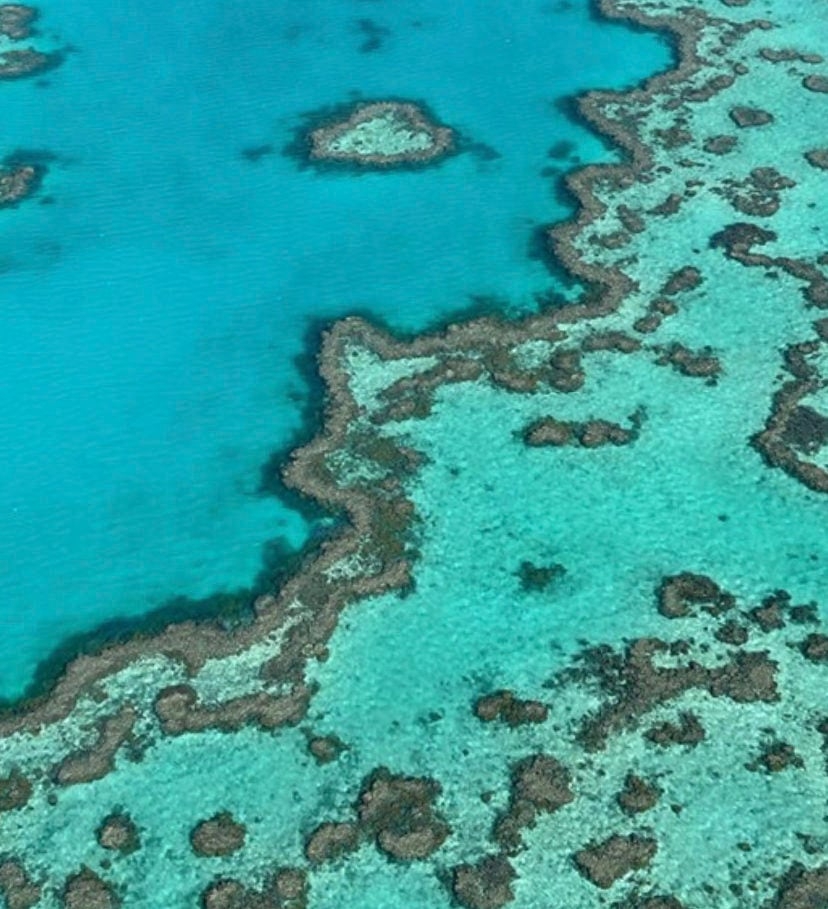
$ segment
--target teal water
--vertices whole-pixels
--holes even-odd
[[[574,800],[523,831],[524,848],[514,856],[514,909],[812,909],[826,905],[825,870],[811,897],[784,901],[773,894],[793,862],[824,870],[828,851],[825,698],[828,664],[802,655],[804,635],[826,631],[825,498],[763,462],[748,440],[763,424],[782,380],[782,349],[815,336],[811,323],[823,313],[803,305],[802,283],[784,272],[731,262],[710,239],[727,224],[746,220],[779,233],[765,251],[813,263],[824,250],[825,172],[805,164],[804,152],[822,142],[828,95],[801,90],[803,73],[828,73],[828,65],[759,63],[759,48],[791,46],[828,55],[828,21],[804,24],[800,5],[784,0],[739,8],[698,0],[695,7],[739,21],[772,16],[779,29],[748,31],[718,55],[711,27],[703,51],[725,69],[742,61],[750,72],[719,96],[679,111],[693,137],[677,149],[655,142],[655,170],[627,189],[598,188],[606,210],[576,242],[587,261],[619,265],[636,284],[616,314],[568,328],[570,348],[594,330],[622,330],[645,345],[637,354],[585,353],[585,385],[575,393],[507,391],[486,380],[443,385],[427,418],[388,421],[374,429],[420,451],[424,461],[404,483],[418,515],[412,590],[363,599],[345,608],[324,662],[309,661],[306,675],[319,687],[299,728],[162,736],[152,708],[157,689],[183,679],[174,660],[147,659],[109,679],[62,722],[0,742],[0,780],[16,766],[35,783],[28,805],[0,814],[0,857],[14,854],[43,889],[38,907],[59,907],[64,881],[85,864],[116,888],[126,909],[201,906],[209,882],[228,875],[257,887],[275,866],[307,867],[304,841],[321,821],[351,819],[362,780],[377,766],[440,781],[439,808],[453,832],[428,861],[393,862],[368,842],[352,855],[310,869],[308,909],[450,909],[452,867],[497,852],[492,825],[508,803],[510,765],[536,751],[553,755],[570,768]],[[509,297],[512,315],[535,307],[532,295],[554,279],[525,253],[532,225],[568,214],[541,171],[553,140],[571,137],[582,160],[612,160],[614,155],[562,116],[539,85],[619,85],[666,64],[668,50],[653,38],[590,18],[586,5],[454,11],[363,2],[321,9],[308,26],[273,12],[223,22],[200,10],[201,32],[150,23],[133,47],[136,64],[157,41],[192,41],[191,80],[211,114],[212,131],[177,114],[183,134],[198,135],[224,166],[210,170],[182,152],[177,168],[134,152],[119,169],[135,204],[117,210],[133,227],[114,246],[143,282],[109,298],[75,292],[72,310],[48,282],[77,257],[91,265],[102,249],[90,234],[84,255],[67,247],[51,268],[33,258],[2,278],[43,289],[42,356],[27,359],[32,378],[46,374],[63,395],[57,429],[81,431],[69,403],[109,399],[111,426],[90,410],[86,423],[108,440],[112,475],[120,438],[135,496],[113,527],[127,536],[137,584],[157,581],[156,599],[94,597],[80,622],[133,614],[173,592],[197,596],[248,582],[274,526],[296,547],[313,528],[275,500],[254,496],[260,463],[298,426],[306,388],[293,363],[309,321],[363,308],[400,330],[417,331],[480,292]],[[577,737],[584,722],[607,701],[581,658],[585,646],[606,645],[620,654],[632,639],[651,636],[686,644],[654,658],[658,667],[722,666],[738,651],[714,635],[721,621],[705,613],[670,621],[657,612],[655,592],[664,576],[685,571],[707,574],[738,598],[732,615],[749,633],[744,652],[765,652],[775,663],[779,700],[741,703],[694,688],[649,710],[594,751]],[[489,161],[469,153],[423,173],[353,177],[302,171],[278,155],[239,162],[239,148],[286,139],[301,113],[343,93],[343,74],[355,72],[371,92],[420,96],[443,118],[503,154]],[[53,785],[53,764],[93,737],[92,723],[126,701],[137,711],[140,761],[124,746],[103,779],[72,786]],[[629,446],[530,448],[521,433],[538,418],[627,421],[640,413],[640,434]],[[587,844],[631,833],[657,840],[656,857],[606,890],[589,883],[572,858]],[[385,387],[433,366],[430,358],[381,361],[356,341],[341,364],[358,405],[375,415]],[[233,658],[209,662],[191,682],[208,704],[263,687],[256,670],[279,643],[268,639]],[[775,166],[798,184],[781,192],[776,216],[746,217],[721,192],[757,167]],[[188,842],[196,823],[225,809],[247,826],[246,846],[230,858],[198,858]],[[80,145],[48,178],[57,202],[3,213],[18,238],[40,218],[55,218],[88,167]],[[513,728],[474,717],[474,700],[500,687],[547,705],[547,721]],[[678,311],[650,335],[631,329],[677,267],[698,267],[700,286],[674,296]],[[745,612],[782,587],[796,604],[814,603],[815,623],[764,631]],[[237,100],[261,79],[282,119],[250,103],[237,141],[220,98],[234,94],[224,55],[231,37],[239,70]],[[656,344],[713,349],[722,370],[711,382],[657,364]],[[119,856],[94,842],[101,820],[115,808],[127,811],[140,831],[141,849]],[[706,733],[699,743],[660,748],[643,734],[655,723],[675,720],[693,711]],[[654,808],[633,817],[615,799],[630,771],[662,790]],[[644,229],[611,250],[590,240],[617,231],[620,203],[643,215]],[[787,742],[800,762],[777,772],[756,770],[755,761],[768,741]],[[338,759],[320,767],[308,753],[306,735],[337,734],[348,747]],[[736,104],[772,111],[771,127],[736,130],[727,112]],[[48,99],[92,51],[82,48],[27,99]],[[519,574],[523,563],[561,566],[545,589],[525,590]],[[358,53],[367,33],[353,24],[367,13],[390,30],[377,52]],[[96,477],[90,444],[78,442],[66,478]],[[89,558],[86,583],[125,584],[116,560],[106,567]],[[38,446],[36,482],[70,498]],[[152,200],[139,192],[144,165],[171,182]],[[515,361],[541,363],[551,347],[538,339],[516,348]],[[705,138],[736,135],[737,149],[722,158],[703,151]],[[60,363],[89,360],[85,399]],[[653,104],[645,130],[674,125],[667,105]],[[672,193],[685,197],[675,217],[647,213]],[[89,16],[49,11],[64,36]],[[224,451],[226,473],[206,471],[197,458]],[[214,496],[223,476],[238,483],[221,510]],[[202,539],[201,574],[171,552],[193,553]],[[218,172],[220,207],[204,190],[204,174]],[[124,413],[124,375],[142,394]],[[160,215],[198,207],[191,226]],[[198,69],[207,57],[216,67],[211,93]],[[36,323],[18,301],[9,309],[19,325]],[[292,41],[275,61],[271,33]],[[293,86],[298,59],[309,61],[301,88]],[[657,0],[636,0],[635,7],[663,14]],[[57,523],[79,548],[73,521]],[[25,654],[7,664],[24,679]],[[164,412],[169,435],[146,415]],[[158,389],[144,380],[156,359]],[[139,205],[149,223],[135,234]],[[110,60],[123,66],[125,40]],[[248,180],[244,198],[227,187]],[[821,387],[808,402],[825,409]]]
[[[360,310],[400,330],[417,331],[475,303],[517,313],[538,307],[534,294],[556,289],[573,295],[528,253],[536,228],[572,212],[545,169],[614,158],[597,138],[570,120],[555,102],[594,85],[622,88],[667,65],[670,51],[658,38],[591,19],[587,0],[555,6],[538,2],[506,12],[497,4],[462,3],[449,13],[438,3],[416,0],[392,6],[318,0],[296,5],[248,4],[243,12],[208,2],[179,4],[159,18],[138,4],[43,4],[41,24],[50,41],[73,47],[63,66],[38,80],[3,84],[3,148],[41,150],[55,155],[41,200],[0,214],[0,415],[3,444],[0,521],[0,697],[20,696],[38,666],[63,640],[115,619],[135,619],[179,596],[199,598],[249,587],[268,559],[267,541],[278,541],[277,554],[300,548],[317,522],[259,490],[261,466],[302,432],[303,412],[312,394],[302,360],[313,354],[320,322]],[[352,176],[304,171],[281,152],[309,111],[350,100],[351,94],[422,98],[445,121],[498,157],[470,151],[429,172]],[[368,17],[387,31],[378,50],[361,53]],[[252,163],[241,152],[264,146],[274,150]],[[561,161],[547,157],[550,147],[571,142]]]

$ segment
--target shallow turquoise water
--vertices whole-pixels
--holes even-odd
[[[209,2],[179,4],[160,15],[139,4],[42,4],[42,29],[74,50],[42,85],[26,80],[3,85],[3,148],[45,150],[56,156],[42,193],[52,201],[0,213],[0,435],[4,459],[0,480],[0,697],[16,697],[27,687],[36,666],[62,639],[116,618],[138,617],[179,594],[197,598],[248,586],[261,568],[264,542],[278,537],[289,550],[301,547],[312,528],[296,511],[258,492],[261,466],[299,432],[310,389],[295,360],[313,352],[316,323],[358,310],[404,330],[418,330],[486,295],[513,312],[535,308],[534,294],[557,286],[543,262],[526,257],[534,229],[571,213],[543,168],[613,158],[599,140],[569,120],[554,102],[586,88],[627,86],[668,64],[670,53],[657,37],[590,19],[586,0],[571,4],[528,3],[507,11],[494,2],[454,4],[451,13],[430,0],[413,0],[392,6],[318,0],[296,7],[252,2],[243,11]],[[500,154],[494,161],[469,152],[425,173],[346,176],[302,171],[280,152],[307,111],[348,100],[350,94],[423,98],[443,120]],[[387,31],[379,51],[359,53],[366,36],[357,23],[370,16]],[[241,151],[271,144],[276,152],[252,164]],[[568,140],[574,147],[562,161],[547,158],[549,147]]]

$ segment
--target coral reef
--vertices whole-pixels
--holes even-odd
[[[28,877],[25,870],[18,862],[9,860],[0,862],[0,892],[5,900],[8,909],[30,909],[37,904],[41,896],[41,888]]]
[[[307,904],[308,890],[307,874],[303,871],[291,868],[284,868],[267,878],[262,888],[258,890],[249,889],[236,880],[223,878],[213,882],[203,893],[201,899],[202,909],[305,909]]]
[[[39,74],[62,63],[63,55],[61,51],[44,52],[31,45],[19,47],[19,42],[26,41],[33,37],[32,24],[39,14],[35,8],[19,4],[0,4],[0,38],[6,39],[3,47],[0,51],[0,79],[14,79]]]
[[[512,767],[510,777],[510,799],[508,809],[496,820],[492,837],[506,855],[514,855],[522,846],[521,831],[533,827],[539,814],[553,813],[573,800],[570,771],[554,757],[544,754],[535,754],[523,759]]]
[[[523,700],[517,697],[509,690],[498,690],[477,700],[474,706],[474,714],[484,722],[501,721],[512,727],[527,724],[544,722],[548,716],[548,708],[542,702],[531,700]]]
[[[44,173],[44,168],[33,165],[22,164],[11,166],[0,166],[0,208],[14,206],[27,197],[34,193],[40,184]]]
[[[66,881],[62,898],[64,909],[118,909],[122,902],[111,885],[107,883],[88,867],[84,867]]]
[[[120,812],[115,812],[104,818],[96,833],[96,838],[100,846],[105,849],[115,851],[125,855],[130,854],[140,848],[140,837],[136,825],[128,814]]]
[[[391,101],[377,101],[369,103],[360,103],[334,120],[311,131],[308,138],[310,161],[353,164],[362,167],[385,169],[391,167],[431,164],[454,151],[455,139],[452,130],[433,121],[420,106],[411,102]]]
[[[37,12],[34,8],[19,4],[1,4],[0,9],[0,34],[14,41],[21,40],[29,37],[31,33],[31,25],[37,16]]]
[[[585,847],[572,858],[582,875],[599,888],[608,889],[618,880],[631,872],[644,868],[651,862],[657,851],[657,843],[651,839],[634,835],[623,836],[613,835],[605,841]]]
[[[246,836],[246,829],[244,825],[236,821],[230,812],[224,811],[208,819],[200,821],[193,829],[190,834],[190,840],[193,851],[199,856],[204,857],[227,856],[243,848]]]
[[[424,860],[439,848],[452,831],[449,826],[432,805],[441,790],[440,784],[432,780],[391,774],[387,768],[379,767],[366,777],[355,806],[356,821],[325,822],[312,831],[305,844],[305,854],[309,861],[316,864],[336,859],[358,848],[362,841],[372,839],[380,851],[390,858],[402,861]]]
[[[635,774],[629,773],[624,781],[624,787],[617,797],[620,807],[628,814],[636,814],[648,811],[658,803],[661,791],[658,787],[648,782]]]
[[[468,864],[461,865],[454,869],[452,881],[452,893],[459,904],[470,909],[499,909],[514,898],[512,883],[516,876],[516,872],[505,857],[497,855],[486,857],[474,865]]]

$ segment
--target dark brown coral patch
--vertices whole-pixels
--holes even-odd
[[[648,210],[648,214],[663,217],[668,217],[676,214],[679,210],[683,201],[683,197],[677,193],[671,193],[662,201]]]
[[[679,342],[674,342],[667,346],[654,348],[658,354],[655,362],[659,365],[670,365],[675,370],[683,375],[690,377],[715,378],[722,372],[721,363],[717,357],[712,354],[711,348],[706,347],[699,351],[694,351]]]
[[[828,94],[828,76],[812,74],[807,76],[802,79],[802,84],[807,90],[818,93]]]
[[[745,644],[749,637],[747,629],[737,621],[733,620],[729,620],[716,629],[714,636],[717,640],[723,643],[734,646],[741,646]]]
[[[0,861],[0,892],[5,900],[7,909],[30,909],[40,900],[41,888],[32,881],[27,874],[21,863],[11,859]]]
[[[631,815],[648,811],[656,805],[661,795],[661,789],[655,785],[648,782],[634,773],[629,773],[625,778],[623,788],[617,797],[617,801],[624,812]]]
[[[10,3],[0,5],[0,34],[16,41],[28,38],[31,32],[31,25],[37,16],[37,12],[34,8],[19,4]]]
[[[287,909],[303,909],[308,893],[308,885],[307,874],[303,869],[286,867],[278,870],[273,879],[273,885],[278,896]]]
[[[759,56],[772,63],[791,62],[802,62],[812,64],[818,64],[824,62],[824,58],[818,54],[802,52],[792,48],[782,48],[778,49],[770,48],[762,48],[759,52]]]
[[[804,657],[810,661],[816,663],[828,663],[828,635],[820,633],[812,633],[806,637],[804,641],[800,644],[800,649]]]
[[[664,148],[671,149],[677,148],[689,144],[693,138],[692,132],[678,125],[674,125],[664,129],[657,129],[653,130],[653,135]]]
[[[703,279],[702,275],[699,269],[693,266],[685,266],[670,274],[661,291],[665,296],[673,296],[679,293],[697,288],[702,283]]]
[[[464,864],[454,868],[452,879],[452,894],[459,904],[467,909],[498,909],[515,899],[512,884],[517,875],[507,858],[501,855],[486,856],[476,864]]]
[[[551,417],[547,417],[538,420],[527,426],[523,433],[524,443],[532,447],[549,446],[562,446],[570,444],[574,439],[573,423],[561,421]]]
[[[62,60],[62,55],[58,53],[43,53],[33,48],[26,48],[22,49],[7,49],[0,56],[0,80],[21,78],[44,72],[49,69],[56,67]]]
[[[155,700],[154,709],[165,735],[179,735],[186,732],[197,732],[212,728],[230,732],[254,724],[266,730],[285,725],[295,725],[304,717],[311,694],[310,689],[300,682],[286,694],[276,695],[266,691],[261,691],[231,699],[215,706],[200,704],[196,692],[191,686],[184,684],[170,686],[160,691]],[[298,666],[303,654],[295,651],[286,644],[282,653],[263,668],[262,675],[267,678],[283,673],[282,678],[291,678],[291,670]],[[326,651],[322,645],[308,642],[305,657],[310,653],[320,659]],[[291,629],[295,635],[304,633],[306,628],[298,624]],[[313,631],[319,633],[324,626],[319,622]],[[380,514],[378,505],[373,516]]]
[[[782,440],[804,454],[813,455],[828,442],[828,418],[822,414],[809,407],[800,405],[792,410],[786,421],[785,427],[781,435]]]
[[[557,580],[566,574],[566,568],[561,563],[553,563],[546,565],[538,565],[527,560],[522,562],[517,573],[523,591],[528,593],[546,590]]]
[[[805,157],[809,164],[814,167],[819,169],[828,170],[828,148],[819,148],[817,149],[812,149],[805,153]]]
[[[710,246],[714,248],[723,247],[728,256],[746,264],[754,264],[752,256],[752,247],[756,245],[762,245],[777,239],[777,233],[746,222],[738,222],[728,225],[710,238]],[[759,260],[755,264],[760,264]]]
[[[712,615],[717,616],[732,608],[736,600],[708,576],[687,572],[682,573],[664,578],[657,591],[658,611],[667,618],[679,618],[695,615],[699,607]]]
[[[336,735],[320,736],[314,736],[312,735],[308,737],[307,745],[310,753],[319,764],[325,764],[330,763],[338,759],[347,746]]]
[[[749,618],[765,633],[783,628],[785,624],[785,615],[790,607],[790,596],[784,591],[780,590],[764,599],[761,605],[752,609],[748,613]]]
[[[768,773],[777,773],[789,768],[795,768],[800,769],[804,768],[804,762],[793,746],[788,743],[780,741],[772,741],[764,744],[757,758],[745,765],[747,769],[755,772],[762,770]]]
[[[734,123],[740,128],[759,127],[772,123],[774,119],[772,114],[759,108],[743,106],[737,106],[730,110],[729,114]]]
[[[632,233],[640,233],[645,229],[646,223],[643,217],[637,212],[624,204],[620,204],[617,208],[617,214],[620,221],[626,230]]]
[[[551,386],[560,391],[568,392],[578,390],[583,384],[585,380],[585,374],[582,366],[580,351],[575,349],[557,348],[552,355],[544,372],[544,378]]]
[[[529,447],[541,447],[546,446],[559,447],[575,443],[584,448],[593,448],[609,445],[619,446],[628,444],[636,439],[642,420],[642,413],[638,412],[630,416],[632,428],[626,428],[614,422],[602,419],[593,419],[580,422],[568,422],[549,417],[541,418],[528,425],[523,432],[523,440]]]
[[[212,882],[201,895],[201,909],[305,909],[308,895],[307,874],[303,870],[286,868],[269,877],[265,882],[261,890],[252,890],[236,880],[223,878]]]
[[[121,900],[111,885],[106,882],[90,869],[84,865],[80,871],[67,880],[63,892],[63,903],[64,909],[118,909],[121,905]]]
[[[236,880],[220,879],[211,883],[202,894],[200,901],[201,909],[245,909],[249,906],[254,906],[255,902],[242,883]],[[274,901],[264,902],[262,909],[278,909],[278,902]]]
[[[622,655],[606,647],[587,651],[582,656],[586,663],[585,676],[596,681],[609,697],[606,703],[596,712],[585,719],[578,734],[579,739],[587,750],[596,751],[602,749],[610,735],[637,725],[638,720],[658,705],[665,703],[692,689],[704,690],[715,697],[726,697],[738,703],[761,701],[772,702],[779,698],[776,682],[777,664],[769,658],[767,652],[735,652],[727,664],[708,668],[691,659],[684,665],[666,668],[655,665],[654,656],[667,653],[676,656],[684,652],[681,641],[670,645],[657,639],[643,638],[631,643]],[[670,729],[655,733],[659,737],[671,738]]]
[[[573,856],[574,863],[582,876],[601,889],[608,889],[617,881],[633,871],[647,868],[657,852],[657,843],[653,839],[636,835],[614,835],[601,843],[588,845]]]
[[[554,757],[542,753],[528,756],[513,765],[510,776],[510,799],[508,809],[497,819],[493,832],[493,837],[504,853],[510,855],[515,853],[522,847],[522,830],[533,827],[539,814],[553,813],[575,799],[571,787],[571,776],[567,768]]]
[[[634,895],[628,900],[626,900],[622,903],[614,904],[613,909],[685,909],[684,905],[676,898],[672,896],[656,895],[644,896]]]
[[[683,745],[694,747],[704,740],[706,733],[700,721],[696,715],[690,712],[684,712],[680,714],[678,725],[667,721],[653,726],[645,733],[645,737],[650,741],[662,747],[667,747],[677,745]]]
[[[767,909],[821,909],[828,904],[828,863],[812,869],[808,869],[800,863],[794,863],[779,881],[776,892]]]
[[[780,191],[795,187],[795,182],[772,167],[760,167],[752,170],[746,179],[738,180],[729,177],[723,180],[721,186],[714,188],[714,192],[722,196],[739,212],[754,217],[770,217],[778,211],[781,203]]]
[[[724,135],[718,135],[707,138],[702,147],[705,152],[718,155],[724,155],[733,151],[738,142],[736,136]]]
[[[617,446],[626,445],[633,441],[635,437],[634,431],[625,428],[614,422],[601,419],[592,419],[576,425],[575,433],[582,447],[587,448],[601,447],[607,444]]]
[[[673,300],[662,296],[654,299],[648,306],[648,310],[657,313],[662,316],[671,316],[676,314],[679,310],[677,303]]]
[[[336,860],[356,850],[360,843],[360,829],[354,822],[325,822],[314,829],[305,842],[305,856],[313,865]]]
[[[114,812],[103,819],[96,832],[96,838],[100,846],[105,849],[119,852],[125,855],[133,852],[140,848],[140,839],[136,825],[128,814],[121,812]]]
[[[32,793],[32,784],[16,767],[7,777],[0,779],[0,812],[15,810],[24,807],[28,802]]]
[[[622,353],[632,353],[641,349],[641,342],[637,339],[618,331],[609,331],[605,332],[597,332],[586,335],[581,344],[583,352],[590,352],[606,350],[610,350]]]
[[[190,834],[190,840],[193,851],[199,856],[206,857],[226,856],[234,853],[243,847],[246,836],[246,826],[235,820],[230,812],[224,811],[208,819],[200,821],[192,830]]]
[[[771,166],[754,168],[750,173],[750,181],[757,190],[763,190],[769,192],[776,192],[796,186],[796,182],[792,179],[782,174],[775,168]]]
[[[501,721],[514,728],[521,725],[545,722],[548,716],[548,709],[545,704],[535,700],[525,700],[518,698],[510,690],[499,690],[481,697],[475,702],[474,713],[483,722]]]
[[[385,767],[380,767],[371,773],[364,783],[357,805],[357,813],[361,829],[375,839],[379,849],[394,859],[409,861],[426,858],[439,848],[451,832],[450,827],[434,808],[433,803],[442,790],[439,783],[432,779],[394,775]]]
[[[45,173],[45,167],[26,164],[21,164],[12,166],[0,166],[0,208],[15,206],[21,201],[34,193],[39,186]]]
[[[655,332],[661,326],[662,318],[658,313],[650,313],[639,318],[633,324],[633,329],[640,333],[647,334]]]
[[[100,779],[107,775],[114,767],[115,756],[121,746],[133,742],[133,730],[137,717],[137,712],[131,704],[124,704],[116,714],[101,718],[96,724],[97,738],[90,746],[68,754],[53,771],[53,779],[58,785],[68,786]]]

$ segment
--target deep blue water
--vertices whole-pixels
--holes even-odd
[[[39,198],[0,216],[0,697],[16,697],[29,685],[36,667],[63,640],[113,619],[137,618],[176,596],[203,597],[248,586],[260,570],[267,540],[298,550],[314,523],[260,488],[261,466],[300,432],[311,391],[304,371],[318,325],[354,311],[367,312],[400,331],[421,330],[474,303],[476,297],[515,314],[538,306],[535,295],[551,289],[571,294],[531,252],[536,229],[572,213],[547,168],[610,160],[614,153],[567,115],[562,100],[589,87],[625,87],[668,65],[671,50],[659,39],[591,18],[587,0],[563,3],[458,0],[449,10],[435,0],[405,0],[396,4],[317,0],[297,4],[186,2],[155,10],[129,0],[119,3],[41,3],[43,29],[51,41],[74,48],[62,66],[42,79],[3,84],[3,154],[30,148],[55,155]],[[281,153],[308,112],[352,99],[394,96],[425,100],[437,116],[498,156],[471,150],[425,172],[376,175],[316,172]],[[573,143],[561,160],[548,157],[552,145]],[[274,150],[251,162],[242,151],[265,146]],[[364,52],[372,33],[380,47]]]

